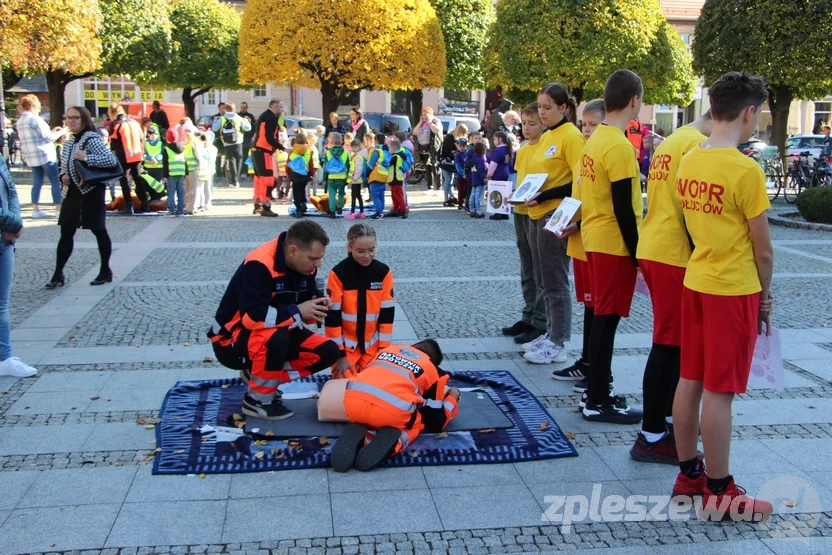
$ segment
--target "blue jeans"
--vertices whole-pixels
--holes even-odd
[[[484,192],[484,185],[474,186],[471,193],[470,200],[470,213],[482,213],[482,199]]]
[[[456,172],[442,169],[443,182],[444,200],[447,201],[451,200],[455,200],[452,193],[452,188],[454,173]]]
[[[168,198],[168,207],[169,211],[175,211],[183,212],[185,207],[185,189],[184,176],[173,176],[168,178],[167,194]],[[176,204],[173,202],[176,194]]]
[[[59,170],[57,162],[49,162],[43,165],[31,167],[33,175],[33,184],[31,194],[31,201],[33,205],[38,205],[39,203],[41,189],[44,182],[44,178],[47,176],[51,184],[52,196],[53,204],[58,205],[61,203],[61,186],[59,178]]]
[[[12,356],[12,351],[10,335],[10,315],[9,310],[10,294],[12,285],[14,268],[14,247],[11,245],[0,246],[0,361],[5,360]]]
[[[369,184],[371,196],[376,213],[383,213],[384,209],[385,199],[386,184],[380,183],[371,183]]]

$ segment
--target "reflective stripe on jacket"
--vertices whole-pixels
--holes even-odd
[[[168,169],[168,175],[171,177],[183,176],[187,174],[185,152],[177,153],[170,149],[170,147],[165,147]]]

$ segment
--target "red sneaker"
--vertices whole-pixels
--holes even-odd
[[[718,495],[711,492],[707,485],[707,480],[705,483],[702,500],[702,507],[699,516],[701,520],[726,520],[752,522],[759,522],[766,518],[770,517],[773,511],[773,505],[769,502],[752,498],[746,494],[746,490],[735,484],[733,477],[730,477],[730,483],[723,493]]]
[[[703,495],[707,479],[704,464],[700,459],[699,464],[699,476],[694,479],[689,478],[680,472],[677,476],[672,492],[673,497],[680,496],[691,497]]]

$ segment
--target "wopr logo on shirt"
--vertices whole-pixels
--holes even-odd
[[[594,162],[593,158],[585,154],[582,154],[581,159],[581,172],[580,176],[581,178],[585,177],[589,180],[593,182],[595,181],[595,177]]]
[[[553,145],[544,153],[544,157],[548,159],[556,155],[557,151],[557,145]]]
[[[648,178],[651,181],[657,180],[666,182],[669,178],[669,165],[672,160],[671,154],[660,154],[662,155],[655,156],[651,162]]]
[[[695,179],[685,178],[677,178],[677,188],[679,193],[682,198],[682,206],[684,210],[709,214],[721,215],[723,210],[723,202],[722,198],[725,192],[725,187],[715,183],[709,183]]]

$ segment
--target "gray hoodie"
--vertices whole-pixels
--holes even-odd
[[[236,144],[242,144],[245,132],[251,131],[251,123],[245,118],[243,118],[236,113],[226,111],[223,116],[212,123],[212,130],[221,136],[222,132],[221,130],[227,120],[232,120],[234,125],[238,132],[237,135],[237,140],[233,143],[227,143],[223,141],[223,145]]]

